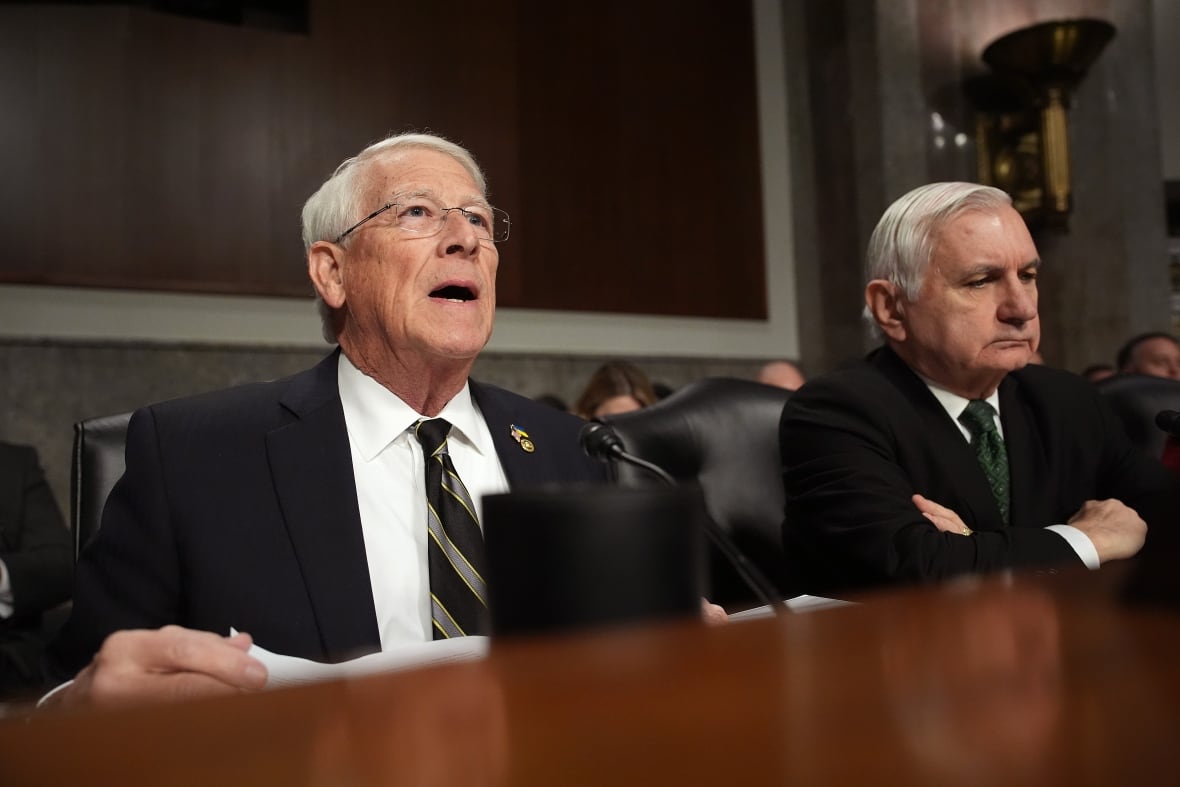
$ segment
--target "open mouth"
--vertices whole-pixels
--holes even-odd
[[[452,285],[448,285],[431,292],[429,297],[443,299],[455,302],[466,302],[474,300],[476,297],[472,290],[464,286]]]

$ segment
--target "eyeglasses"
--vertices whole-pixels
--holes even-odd
[[[511,223],[509,216],[505,211],[490,206],[478,205],[467,207],[443,207],[430,198],[422,196],[400,196],[365,217],[335,238],[334,243],[338,244],[363,225],[380,215],[394,209],[394,225],[402,231],[430,237],[441,232],[450,214],[456,211],[473,227],[479,240],[498,243],[508,240]]]

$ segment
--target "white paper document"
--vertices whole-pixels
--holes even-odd
[[[820,609],[843,606],[854,603],[831,598],[806,595],[802,595],[785,600],[784,604],[793,612],[807,612]],[[761,606],[728,615],[729,621],[739,621],[773,616],[776,612],[769,606]]]
[[[340,663],[328,664],[274,653],[254,644],[247,653],[263,663],[268,671],[267,688],[280,688],[333,679],[363,677],[369,675],[430,665],[476,660],[486,657],[490,640],[485,636],[469,636],[454,639],[404,644],[385,652],[375,653]],[[804,595],[788,599],[784,602],[794,613],[845,605],[851,602],[828,598]],[[771,616],[775,613],[769,606],[763,606],[728,615],[730,622]],[[231,629],[231,635],[238,632]]]
[[[489,639],[484,636],[470,636],[445,640],[406,644],[384,652],[370,654],[351,660],[335,664],[328,664],[273,653],[254,644],[247,653],[262,662],[268,670],[267,688],[280,688],[333,679],[361,677],[373,674],[444,663],[477,660],[486,656]]]

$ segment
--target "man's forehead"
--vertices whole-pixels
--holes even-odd
[[[436,196],[443,190],[458,190],[464,192],[463,196],[482,196],[471,174],[461,162],[446,153],[424,148],[410,148],[405,150],[394,150],[371,163],[369,174],[369,187],[386,192],[393,191],[411,193],[418,193]]]
[[[972,210],[963,212],[950,221],[933,237],[931,261],[937,267],[959,271],[976,267],[1010,266],[1014,263],[1021,268],[1039,266],[1040,262],[1035,244],[1023,221],[1013,209],[993,211]],[[1004,215],[1007,210],[1013,215]]]
[[[984,237],[991,239],[1000,236],[1010,243],[1033,245],[1032,237],[1019,213],[1009,206],[1003,205],[985,208],[968,208],[959,212],[943,224],[933,237],[936,246],[946,242],[963,242]]]

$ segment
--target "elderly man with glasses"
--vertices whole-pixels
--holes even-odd
[[[318,297],[326,337],[340,346],[316,367],[288,378],[146,407],[133,416],[128,433],[126,473],[110,495],[101,529],[79,561],[73,614],[51,650],[49,668],[60,678],[78,675],[53,701],[108,701],[234,691],[262,687],[266,669],[246,653],[253,640],[271,651],[322,661],[336,661],[410,642],[483,632],[486,622],[478,521],[467,521],[467,541],[444,531],[430,487],[432,467],[461,513],[476,510],[483,495],[548,483],[604,480],[604,471],[578,449],[579,419],[467,377],[493,329],[498,243],[509,238],[509,216],[488,204],[484,176],[467,150],[434,135],[408,134],[386,138],[344,162],[307,202],[302,213],[308,272]],[[447,594],[435,584],[451,571]]]

